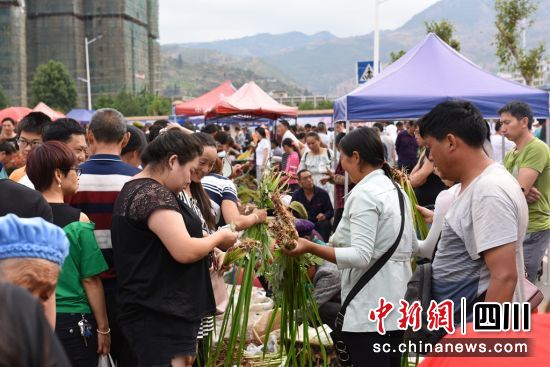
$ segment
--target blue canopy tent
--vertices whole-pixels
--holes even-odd
[[[91,118],[95,111],[94,110],[78,109],[73,109],[67,113],[65,117],[71,118],[81,123],[82,124],[88,124],[91,120]]]
[[[520,100],[529,104],[533,110],[535,117],[546,119],[549,115],[549,93],[495,76],[481,69],[449,46],[431,32],[424,40],[387,68],[377,76],[348,94],[336,100],[334,104],[334,121],[351,121],[400,120],[416,119],[424,115],[439,103],[449,99],[462,99],[470,101],[478,107],[485,118],[496,118],[498,109],[512,100]]]

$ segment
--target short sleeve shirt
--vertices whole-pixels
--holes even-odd
[[[541,197],[535,202],[528,205],[529,211],[529,220],[528,231],[529,233],[542,231],[550,229],[550,149],[545,143],[537,138],[533,138],[524,148],[519,151],[514,149],[508,152],[504,159],[504,166],[516,179],[521,168],[530,168],[540,173],[533,186],[541,193]]]
[[[450,298],[456,305],[460,305],[460,298],[465,297],[469,303],[488,289],[490,275],[489,271],[481,255],[484,251],[514,242],[516,246],[516,265],[518,274],[523,274],[522,245],[526,230],[528,214],[526,201],[517,182],[501,165],[494,163],[485,169],[482,174],[460,193],[446,215],[440,239],[433,263],[432,284],[432,291],[434,299],[439,302]],[[519,295],[515,294],[517,300]]]
[[[196,238],[203,238],[200,220],[190,208],[178,199],[175,193],[151,178],[141,178],[129,181],[125,184],[118,197],[113,212],[112,240],[115,260],[118,265],[117,274],[119,313],[119,320],[143,311],[154,318],[162,314],[194,322],[200,321],[204,316],[209,315],[215,310],[215,303],[208,270],[208,256],[191,263],[181,263],[174,259],[161,239],[149,228],[148,220],[155,211],[162,210],[173,211],[181,215],[189,236]],[[174,332],[173,325],[166,325],[167,333]],[[184,247],[189,245],[185,243],[180,244]]]
[[[282,142],[283,141],[288,138],[289,138],[294,142],[299,142],[299,141],[296,137],[292,132],[293,131],[287,130],[284,134],[282,138]]]
[[[107,270],[108,266],[99,248],[93,232],[95,227],[94,223],[78,222],[74,222],[65,226],[63,229],[70,243],[69,254],[64,263],[60,272],[58,284],[56,290],[56,300],[57,312],[66,313],[91,313],[89,302],[81,281],[83,279],[95,276]]]
[[[267,139],[261,139],[258,143],[256,150],[256,164],[258,165],[262,164],[265,157],[264,156],[264,150],[267,149],[268,151],[268,159],[270,154],[271,146],[270,141]]]
[[[238,201],[237,191],[233,182],[229,179],[217,174],[211,174],[204,177],[201,181],[203,187],[209,196],[211,200],[214,212],[216,218],[216,222],[219,222],[221,218],[221,205],[224,200],[229,200],[237,203]]]

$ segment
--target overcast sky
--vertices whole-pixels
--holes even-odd
[[[374,20],[373,12],[375,0],[339,0],[335,1],[319,0],[160,0],[160,40],[161,44],[211,41],[216,40],[238,38],[266,32],[276,34],[292,31],[299,31],[310,34],[322,31],[328,31],[339,37],[367,34],[372,31]],[[380,29],[391,29],[398,28],[413,16],[439,0],[386,0],[380,7]]]

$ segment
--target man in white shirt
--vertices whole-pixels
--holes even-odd
[[[271,143],[267,137],[266,130],[262,127],[256,127],[256,133],[258,136],[258,141],[255,152],[256,154],[256,171],[258,183],[260,181],[263,173],[266,168],[269,168],[269,161],[271,150]]]
[[[304,145],[300,142],[292,132],[290,129],[290,124],[285,120],[279,120],[277,123],[276,131],[277,135],[281,140],[281,142],[288,138],[292,139],[295,144],[297,144],[297,145],[300,150],[302,149]]]
[[[397,128],[393,123],[392,121],[386,121],[385,131],[386,135],[391,138],[394,143],[397,137]]]
[[[527,205],[519,185],[512,175],[486,155],[483,149],[487,128],[480,111],[471,102],[451,100],[438,105],[419,121],[420,133],[430,151],[430,157],[441,174],[441,178],[461,183],[461,190],[446,216],[437,250],[432,265],[432,297],[438,302],[448,299],[453,301],[456,308],[464,296],[470,305],[480,300],[501,303],[524,299],[519,290],[523,275],[522,243],[526,232],[528,216]],[[471,313],[466,318],[471,319]]]

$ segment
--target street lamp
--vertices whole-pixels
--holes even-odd
[[[375,6],[374,17],[375,15],[374,24],[374,49],[373,53],[374,75],[375,76],[379,74],[379,18],[379,5],[389,0],[375,0]]]
[[[78,78],[78,79],[87,83],[87,92],[88,106],[88,110],[92,110],[91,84],[90,74],[89,59],[89,53],[88,46],[92,43],[104,37],[100,34],[90,40],[89,41],[87,37],[85,37],[85,48],[86,70],[86,79],[80,78]]]

